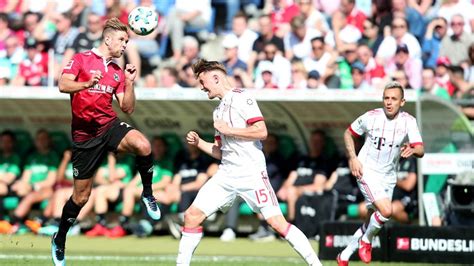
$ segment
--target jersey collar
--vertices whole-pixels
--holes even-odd
[[[112,61],[112,58],[108,59],[105,58],[100,51],[96,48],[92,48],[91,51],[93,53],[99,57],[102,58],[104,66],[106,73],[108,70],[108,63],[109,65]]]

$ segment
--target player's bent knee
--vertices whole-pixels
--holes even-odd
[[[203,222],[205,218],[205,214],[199,209],[193,206],[191,206],[185,211],[184,218],[185,226],[189,227],[193,227],[198,226]]]
[[[389,206],[385,206],[381,208],[380,207],[379,213],[384,217],[388,219],[390,219],[392,215],[392,207],[391,205]]]
[[[150,154],[151,152],[151,146],[148,140],[144,137],[142,137],[135,142],[135,147],[139,156],[146,156]]]

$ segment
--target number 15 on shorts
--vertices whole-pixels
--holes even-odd
[[[266,203],[267,202],[269,198],[269,194],[267,189],[263,188],[261,189],[253,191],[255,192],[255,193],[258,204]]]

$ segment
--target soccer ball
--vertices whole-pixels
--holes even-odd
[[[155,10],[149,7],[142,6],[138,6],[132,10],[129,14],[128,19],[128,25],[132,31],[139,35],[147,35],[151,33],[157,27],[158,21],[158,15]]]

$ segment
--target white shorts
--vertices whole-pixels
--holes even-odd
[[[232,205],[238,195],[251,207],[254,212],[262,214],[265,219],[282,214],[276,197],[269,180],[266,170],[256,171],[255,174],[236,177],[230,176],[228,172],[219,169],[215,175],[202,187],[193,203],[193,205],[200,209],[207,217],[219,210],[226,212]]]
[[[388,198],[391,202],[393,194],[393,191],[396,184],[396,177],[395,173],[391,174],[386,174],[378,172],[368,169],[363,169],[363,177],[357,180],[358,186],[362,193],[365,199],[368,208],[372,208],[373,202],[386,198]]]

